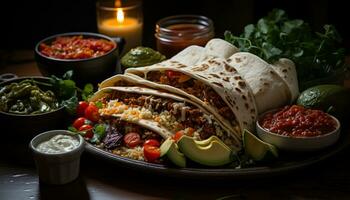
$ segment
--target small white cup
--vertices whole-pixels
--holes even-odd
[[[40,134],[33,138],[30,143],[29,146],[32,151],[35,162],[39,176],[40,181],[49,184],[65,184],[70,182],[74,180],[78,177],[79,173],[80,165],[80,157],[84,149],[84,140],[82,136],[78,135],[66,130],[52,130]],[[69,135],[77,138],[79,142],[78,146],[74,149],[68,152],[51,154],[41,152],[37,150],[37,146],[41,143],[49,140],[56,135],[60,134],[65,135]]]

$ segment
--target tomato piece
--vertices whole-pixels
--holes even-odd
[[[160,145],[159,141],[155,139],[149,139],[145,141],[143,145],[146,146],[147,145],[152,146],[159,147]]]
[[[91,125],[87,124],[83,125],[79,128],[79,131],[84,132],[86,133],[82,136],[85,138],[91,139],[92,138],[94,134],[93,133],[93,127]]]
[[[180,76],[181,74],[182,73],[170,70],[166,70],[165,72],[167,77],[170,79]]]
[[[184,131],[182,130],[177,132],[176,132],[174,136],[173,135],[173,139],[175,140],[176,143],[184,134]]]
[[[130,132],[126,134],[123,139],[125,144],[129,147],[131,148],[135,147],[141,143],[141,138],[139,134],[135,132]]]
[[[86,124],[87,124],[91,125],[92,123],[92,122],[84,117],[80,117],[76,119],[73,123],[73,127],[78,130],[80,129],[80,127]]]
[[[97,122],[98,121],[100,116],[99,115],[98,109],[99,110],[97,106],[95,106],[95,104],[91,102],[85,110],[85,117],[93,122]]]
[[[76,112],[77,116],[81,117],[85,115],[85,111],[88,106],[89,106],[88,102],[84,101],[80,101],[78,104],[77,109],[76,107]]]
[[[147,145],[146,144],[143,148],[144,156],[146,160],[146,161],[150,162],[154,162],[156,160],[160,157],[160,148],[155,146]]]

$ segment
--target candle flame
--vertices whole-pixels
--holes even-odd
[[[117,11],[117,19],[118,23],[123,23],[124,19],[124,13],[122,9],[120,8],[118,8]]]

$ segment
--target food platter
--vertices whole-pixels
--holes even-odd
[[[215,38],[208,40],[204,46],[191,45],[169,58],[150,48],[136,48],[128,52],[121,60],[125,70],[123,74],[116,74],[100,81],[95,91],[92,84],[87,84],[83,90],[76,87],[71,70],[67,72],[60,78],[52,76],[49,84],[55,90],[50,97],[60,99],[55,104],[64,106],[75,119],[68,128],[72,133],[82,136],[86,142],[86,148],[89,153],[123,167],[149,173],[175,177],[212,178],[220,179],[235,178],[245,178],[281,174],[306,167],[328,158],[345,148],[350,143],[347,125],[339,122],[347,117],[350,94],[348,89],[339,84],[327,85],[313,83],[308,89],[302,88],[305,77],[300,68],[306,63],[298,63],[296,58],[279,53],[276,46],[274,52],[258,51],[243,46],[242,39],[226,32],[225,39]],[[44,94],[35,96],[41,89],[35,85],[44,83],[32,81],[34,85],[28,85],[27,90],[22,91],[17,83],[6,85],[0,92],[7,95],[3,100],[1,109],[7,112],[21,112],[39,107],[40,112],[50,102]],[[61,57],[68,54],[67,48],[59,57],[55,57],[55,43],[60,44],[69,41],[70,47],[77,41],[101,41],[101,39],[79,37],[73,33],[59,37],[51,44],[42,43],[39,50],[47,59],[71,61],[75,59],[77,52],[68,57]],[[101,58],[111,53],[117,46],[112,40],[102,40],[110,44],[104,53],[89,56],[78,54],[77,60],[82,61]],[[325,38],[316,35],[315,43],[322,46]],[[253,42],[256,38],[243,38]],[[33,87],[39,88],[35,90],[29,90]]]
[[[195,179],[221,179],[225,180],[236,179],[245,179],[271,176],[274,175],[279,175],[289,173],[293,171],[302,169],[327,159],[335,155],[350,145],[350,137],[348,129],[342,131],[339,141],[337,143],[330,147],[317,152],[307,154],[303,153],[299,154],[290,154],[283,156],[284,158],[272,163],[268,165],[263,165],[238,169],[228,168],[179,168],[167,166],[160,164],[147,163],[147,162],[135,160],[119,156],[102,150],[86,142],[86,151],[95,157],[102,158],[111,163],[126,169],[135,170],[175,178],[189,177]]]

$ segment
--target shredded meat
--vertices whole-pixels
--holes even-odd
[[[210,87],[204,84],[197,80],[191,79],[187,81],[180,83],[178,80],[180,74],[181,76],[181,72],[175,72],[179,76],[175,76],[170,78],[163,72],[156,71],[152,71],[148,73],[147,79],[151,81],[172,86],[180,89],[190,94],[195,96],[203,101],[211,104],[218,109],[220,115],[232,122],[235,120],[235,117],[231,110],[228,106],[218,94]]]
[[[203,140],[209,138],[210,136],[215,134],[215,128],[213,126],[209,126],[206,124],[204,124],[204,126],[201,132],[200,133],[200,138]]]
[[[111,96],[129,106],[134,107],[138,106],[145,107],[145,105],[149,106],[156,112],[160,113],[164,111],[168,111],[174,115],[177,119],[181,119],[181,110],[183,106],[186,106],[188,108],[185,111],[185,120],[179,120],[180,124],[179,126],[183,129],[188,128],[201,129],[200,135],[202,134],[205,136],[212,135],[216,132],[213,132],[209,135],[209,132],[213,130],[216,131],[213,123],[208,122],[200,108],[195,108],[191,105],[184,105],[179,107],[175,111],[174,101],[171,99],[162,98],[151,96],[147,96],[139,94],[133,93],[128,93],[115,91]],[[110,97],[105,99],[111,99]]]

